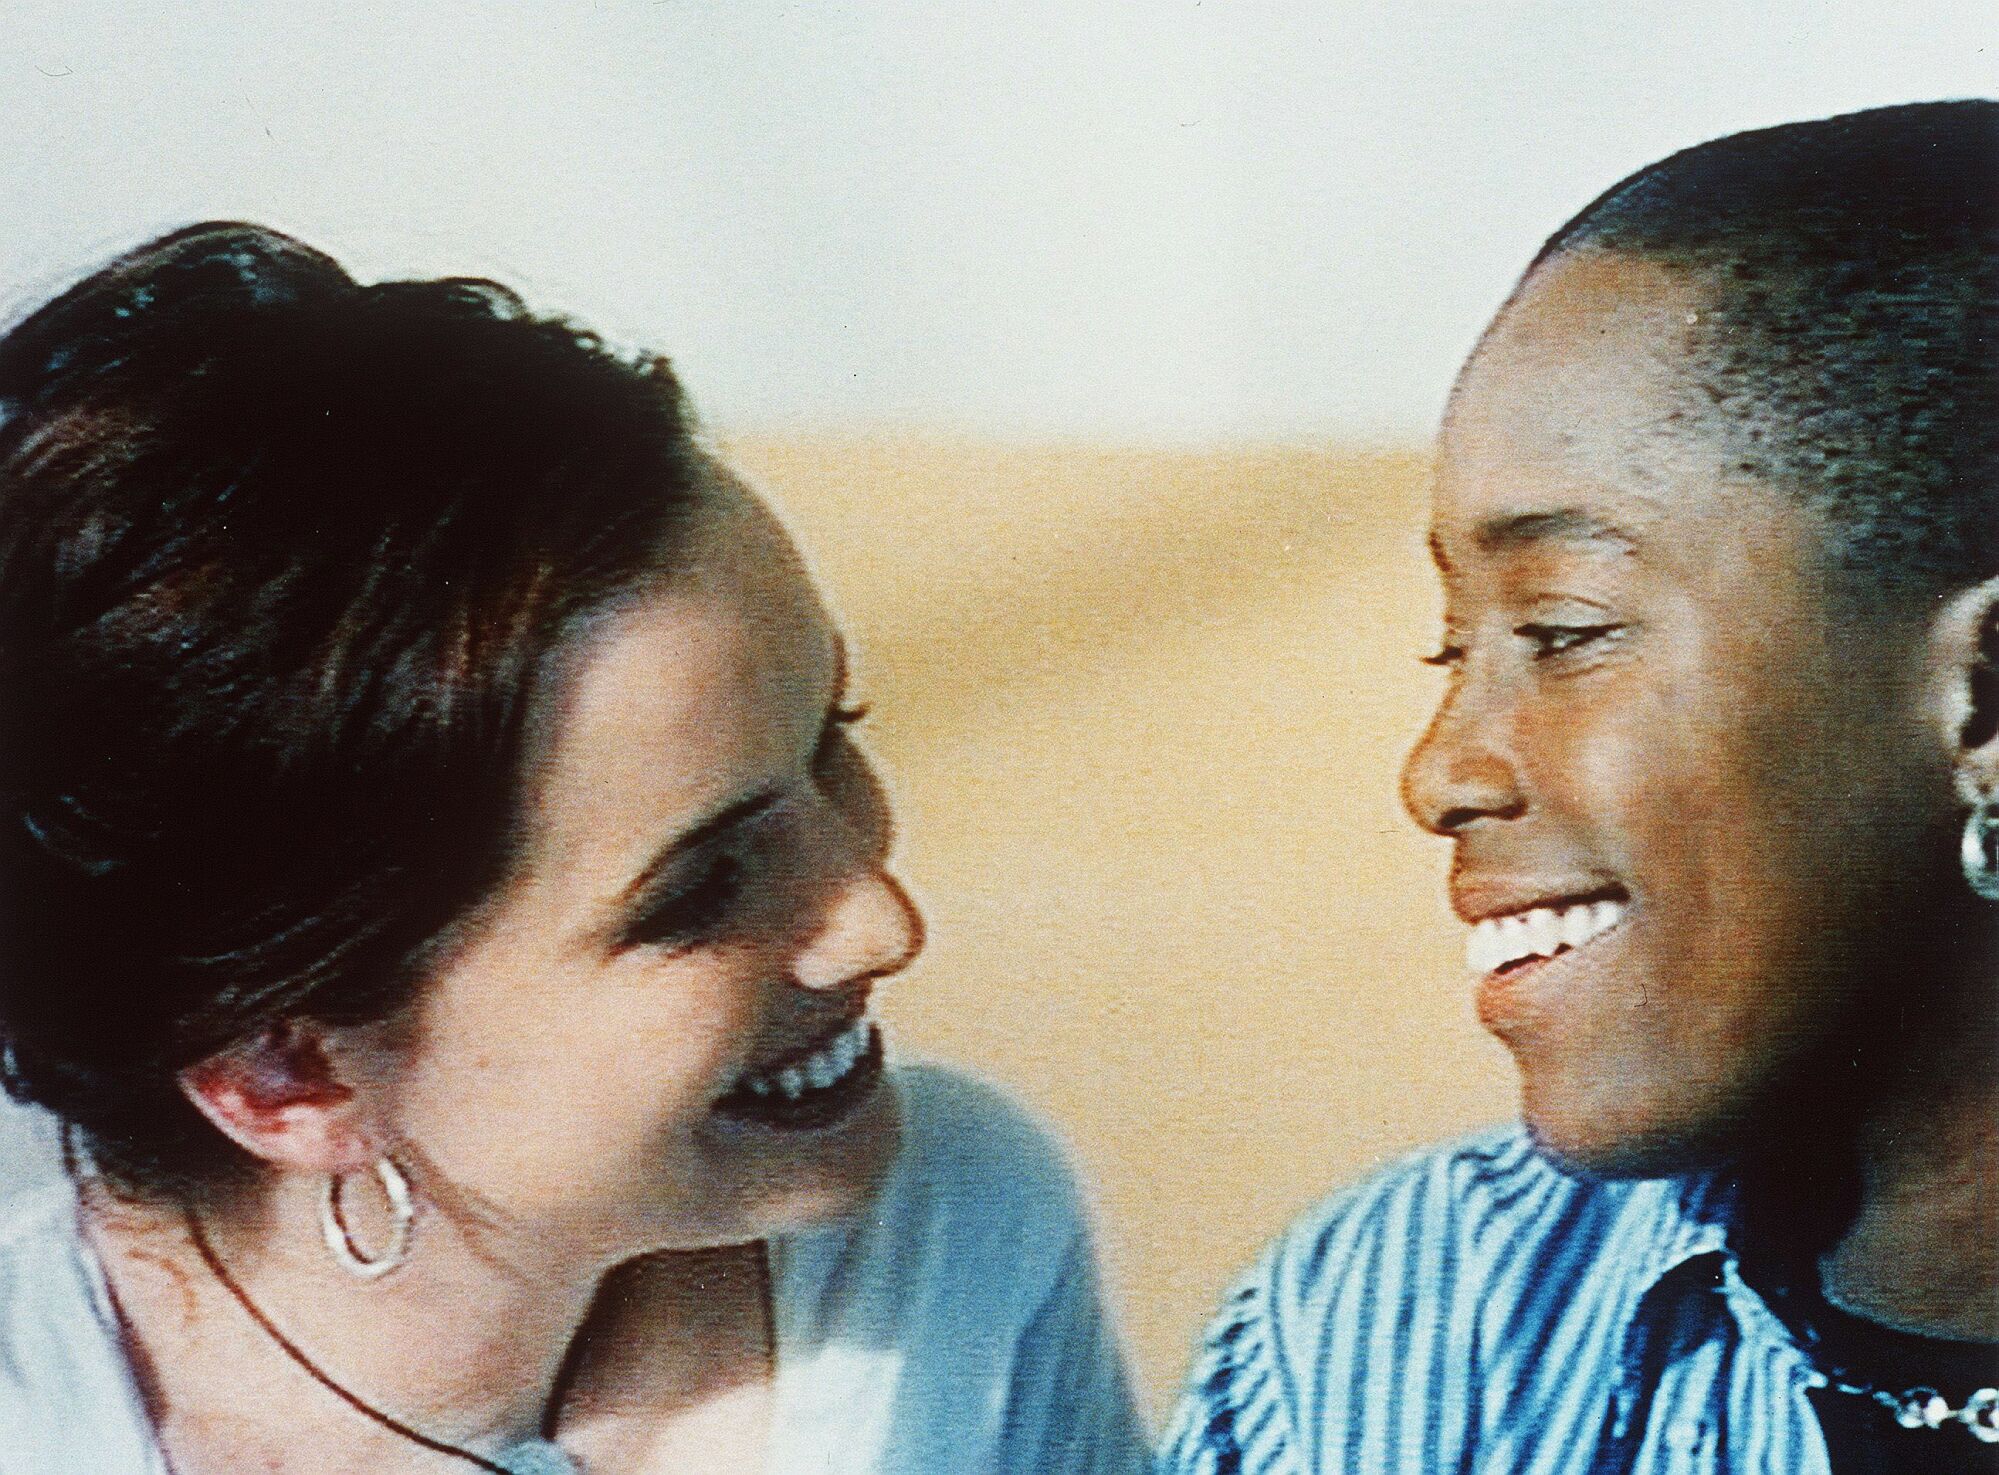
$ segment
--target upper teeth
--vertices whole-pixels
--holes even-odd
[[[795,1100],[808,1090],[823,1089],[845,1078],[868,1051],[873,1031],[872,1023],[863,1015],[810,1054],[777,1071],[744,1079],[743,1085],[753,1093],[764,1096],[778,1095]]]
[[[1529,957],[1551,957],[1564,950],[1578,947],[1619,924],[1625,915],[1626,905],[1620,901],[1606,900],[1557,908],[1544,907],[1478,922],[1467,940],[1467,960],[1472,973],[1481,975]]]

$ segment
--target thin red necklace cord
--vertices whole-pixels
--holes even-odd
[[[322,1370],[269,1319],[227,1269],[208,1240],[198,1218],[190,1211],[186,1217],[193,1243],[211,1272],[254,1322],[300,1369],[355,1411],[413,1443],[438,1453],[454,1456],[494,1475],[513,1475],[509,1468],[474,1452],[425,1435],[365,1402]]]

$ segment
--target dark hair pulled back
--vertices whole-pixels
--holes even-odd
[[[434,951],[505,877],[532,713],[581,625],[655,577],[703,467],[677,385],[664,360],[620,357],[571,324],[531,315],[508,289],[473,279],[358,284],[330,258],[272,230],[219,222],[179,231],[123,256],[35,312],[0,340],[0,1038],[7,1090],[59,1112],[108,1170],[139,1186],[186,1192],[242,1161],[177,1089],[178,1072],[287,1018],[352,1023],[388,1017],[409,997]]]

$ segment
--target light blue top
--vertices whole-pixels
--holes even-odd
[[[1503,1475],[1827,1475],[1827,1452],[1806,1392],[1825,1380],[1773,1312],[1742,1280],[1734,1237],[1737,1195],[1719,1176],[1601,1183],[1561,1173],[1515,1127],[1413,1157],[1329,1199],[1285,1234],[1227,1299],[1209,1334],[1161,1452],[1160,1475],[1330,1475],[1334,1472],[1468,1472]]]
[[[1099,1302],[1092,1249],[1072,1178],[1046,1133],[991,1088],[932,1067],[897,1070],[905,1122],[902,1151],[878,1195],[855,1221],[788,1236],[771,1244],[778,1358],[767,1475],[1135,1475],[1146,1463],[1120,1354]],[[8,1151],[24,1122],[0,1127],[0,1163],[16,1169],[0,1203],[0,1469],[11,1475],[168,1475],[115,1329],[100,1270],[76,1227],[74,1190],[52,1161],[46,1133],[29,1122],[26,1146]],[[568,1462],[550,1446],[509,1457],[523,1475],[558,1474]]]

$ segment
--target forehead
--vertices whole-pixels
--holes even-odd
[[[1697,385],[1689,372],[1689,337],[1709,299],[1705,283],[1689,272],[1638,257],[1595,251],[1554,258],[1534,273],[1488,331],[1455,387],[1440,441],[1437,518],[1440,537],[1490,517],[1558,511],[1586,497],[1595,513],[1627,522],[1672,514],[1728,480],[1721,448],[1695,425]]]
[[[607,621],[580,648],[528,795],[530,857],[560,855],[579,883],[599,888],[642,866],[661,842],[786,770],[822,721],[837,662],[835,636],[796,550],[770,513],[740,487],[724,486],[698,510],[677,561],[649,596]]]

